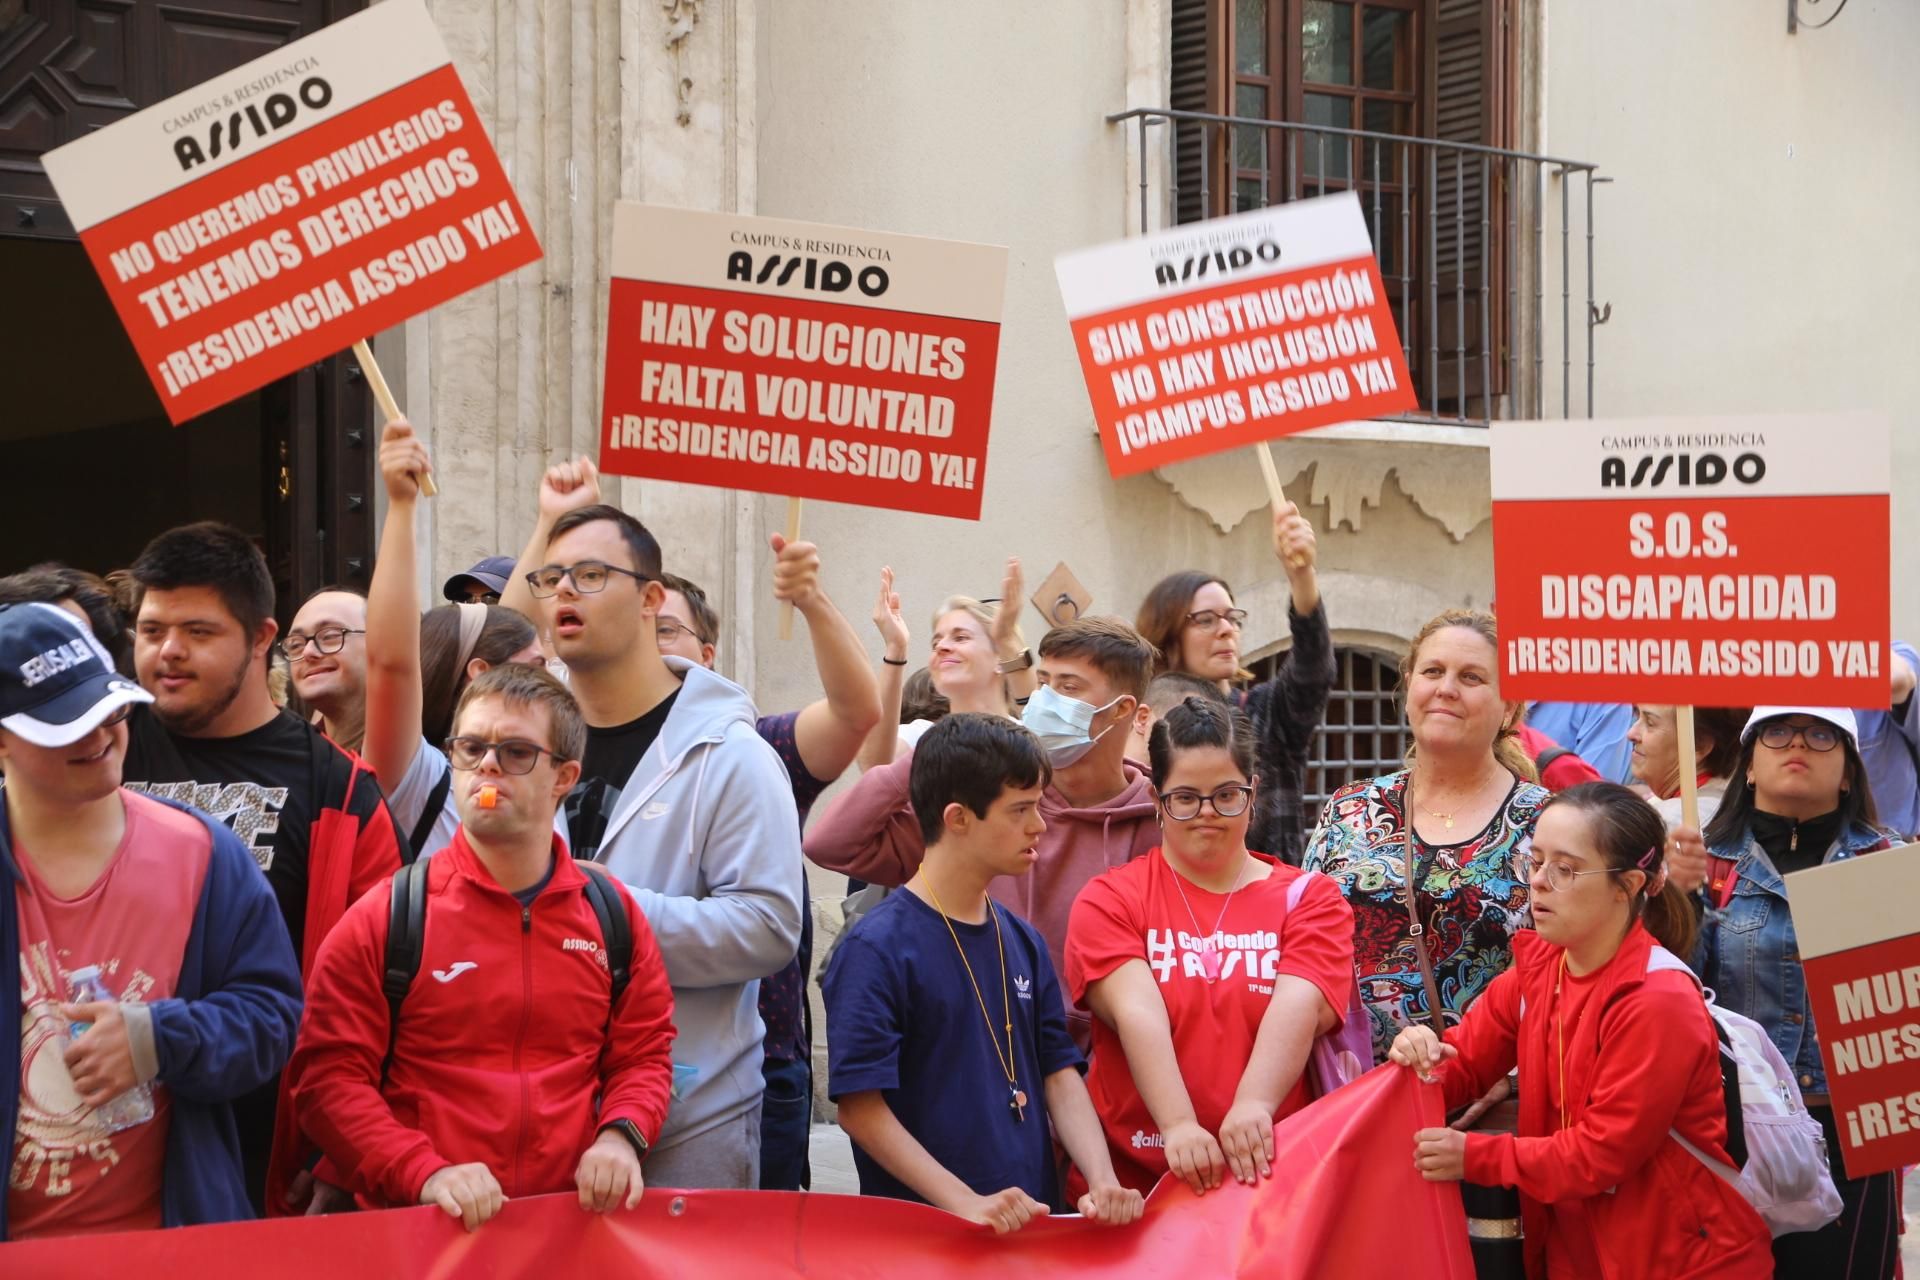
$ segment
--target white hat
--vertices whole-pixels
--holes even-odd
[[[1795,715],[1804,715],[1821,720],[1843,732],[1858,752],[1858,737],[1857,720],[1852,710],[1844,708],[1809,706],[1760,706],[1754,708],[1741,736],[1742,745],[1749,743],[1765,721]]]

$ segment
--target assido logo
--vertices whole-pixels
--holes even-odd
[[[229,115],[225,121],[216,120],[207,126],[205,149],[197,135],[181,135],[173,143],[174,154],[184,172],[286,127],[298,116],[302,108],[312,111],[324,109],[333,99],[333,89],[325,78],[313,76],[302,81],[293,94],[276,92]]]
[[[1746,452],[1737,455],[1730,461],[1720,453],[1682,453],[1607,455],[1601,461],[1601,487],[1653,488],[1658,487],[1709,487],[1723,484],[1730,476],[1737,484],[1756,485],[1766,474],[1766,460],[1758,453]]]
[[[728,256],[727,279],[782,287],[793,285],[815,292],[842,293],[855,286],[867,297],[879,297],[887,291],[890,281],[885,268],[872,264],[861,267],[857,274],[845,261],[772,253],[765,255],[757,267],[752,252],[736,250]]]
[[[1154,265],[1156,283],[1162,288],[1210,276],[1222,277],[1234,274],[1251,267],[1255,262],[1274,263],[1280,260],[1281,250],[1278,244],[1270,240],[1263,240],[1251,248],[1242,244],[1233,248],[1190,255],[1177,261],[1161,261]]]

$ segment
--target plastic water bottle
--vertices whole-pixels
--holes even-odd
[[[119,1132],[153,1120],[155,1112],[151,1084],[141,1083],[94,1110],[107,1132]],[[68,975],[70,1003],[115,1002],[115,997],[108,991],[98,966],[90,965],[71,971]],[[75,1022],[70,1024],[69,1039],[77,1039],[90,1029],[91,1023]]]

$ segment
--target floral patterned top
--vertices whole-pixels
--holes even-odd
[[[1307,848],[1302,868],[1326,873],[1337,881],[1354,912],[1356,968],[1362,994],[1372,1019],[1375,1061],[1381,1063],[1399,1030],[1427,1019],[1427,1001],[1405,903],[1406,867],[1402,831],[1407,770],[1344,786],[1327,801]],[[1531,925],[1527,862],[1538,812],[1550,793],[1540,786],[1516,779],[1504,803],[1482,831],[1455,845],[1430,845],[1414,837],[1415,858],[1432,865],[1419,889],[1415,907],[1427,927],[1429,953],[1443,1005],[1442,1018],[1450,1026],[1511,961],[1511,934]]]

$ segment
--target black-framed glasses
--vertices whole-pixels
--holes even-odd
[[[677,635],[683,632],[697,644],[708,643],[699,634],[690,627],[671,619],[662,618],[657,621],[657,640],[660,645],[669,645],[675,642]]]
[[[1203,802],[1210,805],[1216,815],[1222,817],[1237,817],[1248,809],[1254,787],[1244,784],[1222,786],[1208,795],[1185,789],[1174,790],[1160,796],[1160,803],[1167,816],[1177,821],[1191,821],[1199,816]]]
[[[650,580],[646,575],[594,560],[585,560],[568,566],[549,565],[525,574],[525,579],[535,598],[549,598],[556,594],[563,580],[570,578],[576,591],[582,594],[594,594],[604,590],[612,573],[630,577],[643,584]]]
[[[135,704],[128,704],[121,707],[99,722],[96,728],[109,728],[126,722],[133,712]]]
[[[569,758],[530,741],[513,739],[496,742],[470,736],[449,738],[444,745],[453,768],[469,772],[477,770],[490,752],[494,754],[502,771],[512,775],[523,775],[531,772],[542,754],[550,755],[556,764],[563,763]]]
[[[1587,870],[1576,870],[1569,864],[1560,861],[1542,862],[1530,856],[1528,860],[1533,873],[1538,874],[1543,870],[1548,884],[1553,892],[1568,892],[1577,886],[1579,878],[1586,876],[1611,874],[1615,868],[1602,868]]]
[[[1791,746],[1797,736],[1812,751],[1819,753],[1830,752],[1840,744],[1842,731],[1823,722],[1797,725],[1781,721],[1773,721],[1762,726],[1758,734],[1761,744],[1773,749],[1784,750]]]
[[[1226,621],[1234,630],[1242,630],[1249,614],[1243,609],[1234,608],[1223,611],[1205,610],[1191,612],[1185,615],[1185,620],[1189,625],[1211,630],[1222,620]]]
[[[281,643],[282,649],[290,659],[300,659],[309,645],[320,655],[330,655],[343,651],[348,635],[365,634],[364,629],[355,629],[340,627],[326,627],[317,631],[310,637],[297,632],[290,632]]]

